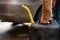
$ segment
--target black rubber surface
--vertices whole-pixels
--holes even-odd
[[[38,22],[32,25],[30,29],[30,40],[59,40],[59,26],[55,20],[50,21],[53,22],[51,24],[47,25],[42,25],[38,23]]]

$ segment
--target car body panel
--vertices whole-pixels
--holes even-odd
[[[42,3],[42,0],[0,0],[0,20],[7,21],[11,21],[17,23],[18,23],[30,22],[30,19],[28,13],[22,6],[22,5],[26,5],[30,10],[34,18],[36,12]]]

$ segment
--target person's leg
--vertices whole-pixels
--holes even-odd
[[[55,12],[55,18],[59,25],[60,23],[60,0],[56,0],[55,10],[56,14]]]
[[[42,14],[40,22],[41,20],[41,23],[47,23],[50,18],[51,18],[52,10],[52,0],[43,0],[42,3],[43,1],[42,6]]]

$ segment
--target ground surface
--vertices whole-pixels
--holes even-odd
[[[0,33],[0,40],[29,40],[29,37],[20,37],[22,36],[18,37],[13,37],[12,39],[12,36],[7,35],[9,34],[5,34],[1,35]]]

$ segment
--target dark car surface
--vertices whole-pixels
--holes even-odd
[[[41,5],[42,4],[42,0],[0,0],[0,20],[4,21],[8,21],[18,23],[29,22],[30,20],[29,15],[28,17],[28,13],[22,6],[22,5],[26,5],[31,11],[34,19],[36,13],[38,9]],[[37,12],[37,14],[38,14],[38,13]]]

